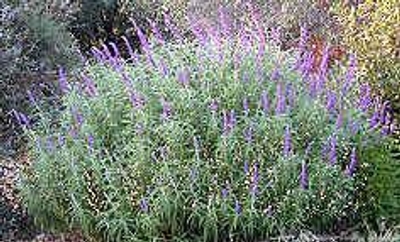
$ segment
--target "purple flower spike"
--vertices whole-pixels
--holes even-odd
[[[249,172],[249,164],[247,160],[244,162],[244,173],[247,175]]]
[[[306,190],[308,189],[309,185],[309,179],[307,163],[304,160],[302,163],[302,167],[300,175],[300,185],[301,189]]]
[[[235,112],[236,111],[232,110],[228,113],[227,111],[224,111],[223,118],[223,132],[224,136],[226,136],[232,131],[236,124],[236,119]]]
[[[187,71],[186,67],[184,70],[180,71],[179,70],[178,77],[178,82],[182,85],[186,87],[189,85],[190,79],[190,74],[188,69]]]
[[[95,143],[94,136],[91,134],[89,134],[87,138],[89,150],[89,152],[93,152],[94,148],[94,141]]]
[[[221,192],[223,200],[224,199],[226,199],[228,195],[228,193],[229,193],[227,188],[223,188]]]
[[[148,202],[146,198],[142,198],[140,201],[140,207],[141,211],[147,213],[149,209]]]
[[[242,211],[241,206],[238,200],[236,198],[235,203],[235,213],[238,215],[240,215]]]
[[[285,131],[284,142],[284,147],[283,149],[284,157],[288,158],[292,151],[292,143],[290,130],[289,125],[286,125]]]
[[[116,44],[113,42],[111,42],[109,43],[112,48],[114,55],[115,59],[116,58],[120,57],[120,53],[118,48]]]
[[[247,98],[246,96],[243,100],[243,106],[244,112],[246,116],[249,114],[249,103]]]
[[[35,97],[34,96],[31,90],[27,90],[28,98],[31,105],[35,105],[36,103]]]
[[[276,67],[271,74],[271,80],[276,81],[280,79],[281,75],[278,67]]]
[[[58,138],[58,143],[59,147],[63,147],[65,144],[65,137],[63,135],[59,135]]]
[[[48,137],[47,140],[47,150],[50,154],[51,153],[54,151],[54,143],[52,139],[52,137]]]
[[[231,28],[229,23],[231,22],[226,13],[225,9],[221,6],[218,11],[219,13],[219,21],[221,24],[223,35],[224,36],[227,38],[229,37],[231,32]]]
[[[184,41],[183,40],[183,38],[179,30],[175,24],[173,22],[169,14],[165,13],[164,14],[164,21],[166,25],[171,32],[174,37],[180,42]]]
[[[135,55],[134,54],[132,47],[128,39],[124,36],[120,37],[122,38],[124,42],[129,54],[131,59],[135,61],[137,60]]]
[[[60,88],[62,93],[64,94],[68,93],[69,89],[68,83],[67,80],[66,72],[64,68],[60,67],[59,70],[59,82]]]
[[[258,184],[259,182],[259,176],[258,165],[256,162],[253,166],[252,184],[251,191],[251,192],[253,196],[257,195]]]
[[[371,89],[367,82],[361,85],[360,90],[359,107],[363,112],[365,112],[369,109],[372,102],[371,93]]]
[[[337,99],[336,95],[333,91],[329,91],[327,95],[326,108],[330,113],[333,113],[335,110],[336,105],[337,101]]]
[[[279,115],[284,113],[286,108],[286,103],[285,96],[283,92],[283,88],[281,83],[278,83],[277,88],[276,95],[276,107],[275,111],[276,115]]]
[[[325,79],[327,72],[328,68],[329,54],[329,49],[330,49],[329,45],[326,45],[323,50],[322,61],[321,59],[319,74],[321,76]]]
[[[153,33],[155,35],[157,42],[161,45],[165,44],[165,42],[164,38],[161,33],[158,27],[157,28],[157,24],[152,20],[148,18],[147,20],[149,23]]]
[[[330,165],[334,166],[336,164],[337,160],[337,152],[336,150],[337,146],[337,142],[336,135],[333,135],[330,139],[329,147],[330,147],[328,156]]]
[[[263,111],[265,115],[268,115],[269,109],[269,105],[270,105],[269,103],[267,91],[263,91],[261,97],[261,104]]]
[[[137,25],[135,20],[134,19],[130,19],[133,25],[136,30],[136,32],[138,36],[140,43],[144,51],[146,52],[150,51],[150,46],[146,36],[145,35],[138,25]]]
[[[83,79],[85,86],[85,92],[91,97],[97,96],[98,92],[94,82],[91,78],[86,75],[83,75]]]
[[[342,89],[342,94],[345,95],[348,91],[351,85],[355,79],[355,77],[357,66],[357,59],[355,55],[353,54],[352,53],[349,57],[349,66],[347,70],[344,83]]]
[[[253,140],[253,129],[251,125],[245,129],[244,134],[245,142],[246,140],[247,144],[251,144]]]
[[[161,115],[163,120],[167,120],[171,117],[172,113],[172,108],[170,104],[166,100],[162,99],[161,101],[162,105],[162,115]]]
[[[340,111],[337,117],[335,125],[336,129],[340,129],[343,125],[343,117],[344,119],[343,115],[344,117],[343,111]]]
[[[218,102],[219,101],[217,101],[214,99],[213,99],[210,104],[209,106],[209,110],[210,109],[212,113],[216,113],[218,110],[218,105],[219,107]]]
[[[159,62],[159,63],[158,67],[160,72],[164,77],[168,76],[169,72],[168,67],[164,60],[162,58]]]
[[[345,173],[348,177],[353,177],[355,171],[357,166],[358,160],[357,162],[357,157],[356,150],[357,149],[353,148],[351,153],[350,162],[347,167]]]
[[[281,30],[280,32],[280,27],[274,27],[276,28],[272,28],[271,33],[271,39],[273,44],[277,46],[280,46],[281,41],[280,40]]]
[[[380,111],[378,107],[375,107],[375,109],[371,118],[370,119],[369,124],[371,129],[375,129],[378,125],[379,127],[380,117]]]

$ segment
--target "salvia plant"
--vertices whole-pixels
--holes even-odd
[[[333,69],[327,68],[322,60],[319,72],[311,72],[312,57],[303,48],[296,53],[280,52],[273,37],[268,34],[257,20],[243,23],[243,29],[237,33],[198,26],[192,30],[199,39],[189,42],[179,37],[179,41],[170,43],[149,38],[137,28],[143,50],[141,56],[130,50],[130,58],[122,59],[116,50],[110,51],[106,45],[92,48],[93,60],[82,74],[82,82],[69,82],[64,69],[60,68],[60,86],[63,92],[63,106],[57,121],[51,118],[37,106],[37,123],[30,125],[28,117],[16,111],[16,116],[25,127],[31,141],[32,167],[25,171],[22,181],[22,193],[28,210],[40,225],[53,228],[79,228],[88,235],[111,241],[254,241],[276,235],[295,232],[306,228],[322,231],[357,213],[362,206],[359,197],[365,184],[364,173],[372,159],[363,152],[373,149],[385,156],[387,135],[393,128],[385,118],[388,111],[384,102],[370,94],[367,84],[360,85],[354,78],[354,63]],[[128,50],[130,41],[125,41]]]

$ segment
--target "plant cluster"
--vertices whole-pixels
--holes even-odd
[[[372,163],[388,159],[386,140],[393,129],[386,102],[372,96],[368,83],[358,83],[355,78],[357,67],[355,57],[351,55],[345,68],[328,68],[329,49],[325,47],[318,71],[312,70],[314,55],[304,47],[310,34],[302,28],[299,48],[294,55],[278,50],[279,39],[274,28],[270,35],[255,15],[250,22],[242,22],[246,27],[237,36],[224,27],[220,30],[192,24],[192,31],[197,40],[193,42],[166,43],[161,32],[154,32],[155,39],[147,38],[139,26],[134,26],[142,48],[142,54],[133,51],[127,40],[126,47],[129,51],[129,64],[123,57],[115,44],[92,49],[96,62],[88,66],[82,74],[82,82],[76,83],[69,82],[65,70],[61,68],[59,74],[60,91],[64,94],[59,119],[42,111],[33,99],[32,105],[36,107],[39,120],[33,127],[27,116],[21,113],[16,114],[30,138],[31,157],[34,161],[32,167],[24,172],[21,189],[28,210],[42,226],[57,228],[78,227],[89,236],[97,235],[107,241],[191,240],[216,241],[254,241],[278,234],[295,233],[302,229],[325,231],[347,218],[351,221],[366,205],[361,198],[374,194],[366,192]]]
[[[72,37],[66,30],[64,25],[57,21],[55,17],[41,8],[41,5],[27,5],[23,3],[14,3],[14,1],[0,1],[0,8],[1,10],[0,19],[1,24],[0,29],[0,70],[0,110],[1,114],[0,121],[0,138],[2,145],[0,148],[0,153],[8,155],[12,155],[18,146],[21,144],[20,139],[21,131],[17,124],[16,120],[12,114],[12,110],[16,110],[28,113],[29,109],[27,104],[28,96],[27,91],[38,93],[46,92],[48,97],[49,90],[53,90],[50,77],[46,74],[55,68],[59,65],[71,67],[77,60],[74,50],[74,42]],[[42,83],[42,87],[38,84],[45,79],[50,80],[49,83]]]

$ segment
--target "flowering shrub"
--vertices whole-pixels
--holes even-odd
[[[98,60],[82,73],[82,83],[69,83],[64,69],[60,69],[60,88],[65,93],[60,118],[57,122],[43,112],[37,112],[40,120],[35,127],[29,127],[29,120],[22,114],[17,115],[26,127],[31,141],[32,167],[25,172],[22,184],[22,192],[28,210],[42,226],[58,228],[68,226],[81,228],[87,235],[97,235],[105,240],[118,241],[183,240],[226,241],[251,241],[283,233],[295,232],[305,228],[323,231],[357,212],[363,205],[359,199],[363,191],[366,168],[373,158],[363,153],[372,148],[382,157],[386,157],[385,136],[393,129],[387,117],[387,104],[371,97],[369,84],[358,84],[354,78],[356,68],[354,56],[350,56],[348,67],[337,72],[327,68],[327,53],[323,55],[319,71],[311,71],[313,57],[301,45],[296,57],[278,50],[275,36],[266,36],[263,26],[254,21],[238,36],[194,26],[193,31],[197,38],[194,43],[166,44],[159,38],[151,41],[137,28],[143,51],[143,56],[131,52],[133,64],[128,64],[119,56],[117,47],[113,50],[93,48],[94,57]],[[303,31],[303,44],[308,34]]]

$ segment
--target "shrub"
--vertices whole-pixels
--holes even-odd
[[[398,93],[400,72],[399,71],[399,52],[400,38],[399,34],[400,28],[400,14],[398,6],[398,1],[392,0],[387,1],[364,1],[355,5],[350,5],[337,4],[334,10],[343,26],[341,36],[344,45],[351,51],[356,53],[358,60],[361,73],[364,78],[373,84],[377,92],[391,100],[395,109],[399,110],[399,97]]]
[[[34,5],[16,4],[11,1],[2,1],[0,4],[1,13],[0,42],[0,70],[0,109],[2,114],[0,124],[2,128],[0,137],[2,145],[0,153],[8,155],[13,154],[18,146],[21,145],[20,138],[21,131],[14,116],[12,111],[29,112],[27,91],[37,94],[41,93],[43,88],[38,86],[39,82],[45,80],[50,80],[44,87],[48,91],[52,81],[48,73],[55,69],[58,65],[71,66],[77,61],[76,54],[74,53],[73,38],[68,34],[63,25],[56,21],[54,17],[41,10],[41,5]]]
[[[249,26],[259,32],[245,32],[240,36],[229,38],[212,30],[194,31],[200,39],[192,43],[158,45],[151,42],[138,30],[144,52],[132,66],[106,50],[95,53],[98,61],[85,71],[82,83],[69,84],[62,70],[60,77],[61,88],[65,95],[59,121],[55,121],[44,112],[37,112],[40,120],[35,127],[27,130],[31,143],[32,167],[25,171],[21,187],[25,205],[40,225],[54,228],[79,227],[89,235],[97,235],[105,240],[118,241],[179,240],[228,241],[253,241],[278,234],[295,233],[304,228],[320,231],[326,231],[344,218],[351,217],[359,212],[364,204],[359,198],[363,195],[368,165],[375,159],[366,153],[372,147],[386,158],[386,135],[391,129],[385,121],[387,113],[384,105],[370,96],[368,85],[360,85],[354,81],[354,58],[350,58],[349,69],[335,71],[327,68],[325,55],[318,73],[310,72],[310,55],[306,52],[296,58],[289,54],[278,50],[272,38],[266,43],[265,31],[260,26]]]

